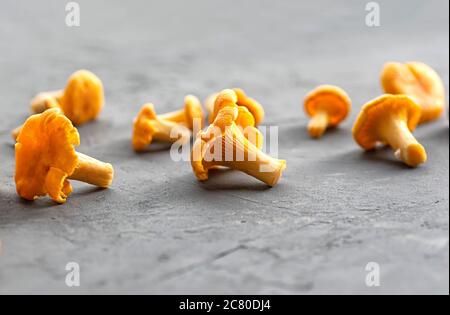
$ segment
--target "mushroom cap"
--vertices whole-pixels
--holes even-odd
[[[256,120],[254,116],[248,107],[237,105],[238,98],[235,90],[227,89],[222,91],[217,95],[215,103],[215,110],[216,114],[215,116],[215,120],[222,109],[226,107],[231,107],[235,110],[237,110],[237,116],[235,119],[235,124],[243,128],[250,126],[254,127],[256,124]]]
[[[255,125],[259,125],[264,119],[265,113],[263,106],[258,102],[254,99],[247,96],[245,92],[242,89],[238,88],[233,88],[233,89],[237,96],[237,105],[246,107],[254,117],[255,121]]]
[[[235,121],[235,123],[239,126],[244,129],[248,127],[254,127],[255,125],[255,119],[254,117],[249,110],[249,109],[243,106],[237,106],[238,111],[238,115]]]
[[[255,121],[254,126],[258,125],[263,121],[265,114],[264,109],[261,104],[252,98],[248,97],[242,89],[236,88],[231,89],[226,91],[232,91],[236,94],[236,99],[235,103],[239,106],[246,107],[253,116]],[[205,101],[205,106],[210,113],[209,120],[210,123],[213,123],[220,109],[221,108],[217,109],[215,105],[215,101],[220,93],[216,93],[210,95]]]
[[[304,105],[305,112],[311,117],[315,116],[319,112],[324,111],[328,113],[329,117],[329,126],[336,126],[347,117],[350,112],[352,103],[350,98],[344,90],[336,86],[330,85],[320,85],[305,96]]]
[[[59,203],[64,203],[68,195],[72,192],[72,188],[67,178],[73,174],[78,162],[78,158],[74,147],[79,145],[80,141],[79,135],[77,130],[69,119],[63,115],[60,109],[50,109],[41,114],[31,116],[25,123],[19,135],[15,146],[16,164],[16,168],[15,179],[17,192],[23,198],[29,200],[33,200],[38,197],[48,195],[54,200]]]
[[[204,116],[204,115],[201,103],[199,99],[195,96],[191,95],[187,95],[184,100],[185,106],[185,110],[188,127],[188,128],[192,130],[193,128],[193,124],[195,119],[199,119],[201,122],[200,128],[203,128]]]
[[[417,103],[422,107],[422,112],[421,123],[433,120],[439,118],[445,110],[445,88],[442,80],[435,70],[423,63],[419,62],[411,62],[405,63],[393,62],[385,63],[381,76],[381,83],[385,93],[394,94],[404,94],[414,98]]]
[[[393,114],[397,119],[405,121],[410,131],[414,130],[419,122],[421,115],[421,109],[419,105],[415,103],[413,99],[405,95],[395,95],[385,94],[371,101],[364,105],[356,121],[352,131],[355,141],[362,147],[367,150],[373,149],[380,141],[380,137],[377,132],[379,125],[383,124],[383,120],[389,119]]]
[[[134,121],[133,135],[132,140],[133,148],[137,151],[144,150],[153,139],[153,135],[155,131],[153,125],[152,127],[151,121],[157,118],[157,115],[154,108],[154,104],[148,103],[143,106]]]
[[[96,119],[102,110],[104,103],[104,94],[102,82],[95,74],[86,70],[79,70],[71,75],[69,79],[61,99],[61,108],[64,113],[76,126],[87,122]]]

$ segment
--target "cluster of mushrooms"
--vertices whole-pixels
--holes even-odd
[[[104,95],[102,81],[94,74],[85,70],[80,70],[71,75],[64,90],[40,93],[31,101],[32,114],[24,124],[13,131],[12,136],[16,143],[16,170],[15,179],[17,192],[24,199],[31,200],[48,195],[57,203],[64,203],[73,190],[69,180],[76,180],[107,189],[112,183],[115,172],[111,165],[74,151],[81,141],[76,126],[97,119],[104,105]],[[234,88],[210,95],[203,104],[208,113],[209,126],[205,128],[205,117],[203,107],[199,99],[192,95],[185,96],[183,109],[174,112],[158,115],[153,104],[145,104],[134,121],[132,143],[134,150],[140,152],[146,150],[154,141],[185,144],[195,135],[191,156],[192,170],[199,181],[207,181],[211,169],[226,168],[242,171],[272,187],[276,185],[286,167],[286,161],[271,157],[262,151],[264,138],[258,127],[264,119],[265,114],[263,106],[240,89]],[[371,150],[383,145],[389,145],[395,152],[395,156],[409,166],[415,167],[427,161],[426,149],[412,135],[417,125],[438,119],[445,111],[445,89],[442,80],[434,70],[423,63],[413,62],[404,64],[391,62],[385,65],[381,75],[381,81],[385,94],[364,105],[353,127],[353,138],[364,150]],[[345,91],[336,86],[322,85],[307,94],[304,101],[304,110],[311,118],[307,128],[311,137],[319,138],[329,129],[337,126],[351,113],[351,99]]]

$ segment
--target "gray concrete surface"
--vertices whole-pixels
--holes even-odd
[[[378,76],[384,61],[420,60],[432,65],[442,76],[448,90],[449,66],[449,24],[448,1],[381,1],[381,28],[370,28],[365,25],[365,1],[199,1],[81,1],[81,28],[65,27],[65,1],[43,1],[5,0],[0,3],[0,218],[0,293],[233,293],[273,294],[356,293],[449,293],[449,132],[447,119],[418,128],[416,135],[429,151],[429,163],[417,169],[409,169],[393,159],[389,150],[363,154],[351,139],[351,127],[361,105],[381,93]],[[143,103],[150,101],[162,112],[180,108],[184,94],[193,93],[204,99],[211,92],[234,86],[242,87],[265,105],[267,113],[266,125],[280,125],[280,157],[287,160],[289,167],[279,185],[271,190],[249,177],[233,172],[219,174],[203,185],[197,182],[188,163],[172,163],[166,150],[137,155],[130,149],[131,120]],[[30,203],[17,198],[14,185],[14,150],[8,132],[26,118],[29,100],[36,92],[63,86],[70,73],[79,68],[89,68],[102,78],[106,87],[107,105],[99,121],[79,128],[82,140],[79,151],[115,164],[116,181],[110,190],[98,190],[78,183],[67,204],[58,207],[46,198]],[[338,84],[348,91],[354,102],[352,117],[339,128],[318,141],[310,140],[305,131],[307,120],[301,108],[302,96],[320,83]],[[365,285],[365,266],[373,260],[381,266],[381,287],[371,289]],[[81,288],[68,288],[65,284],[66,264],[73,261],[81,265]]]

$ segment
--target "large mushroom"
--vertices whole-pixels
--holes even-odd
[[[32,200],[42,196],[49,195],[56,203],[64,203],[72,191],[72,187],[69,180],[76,180],[104,188],[110,187],[113,179],[114,171],[112,166],[75,151],[75,147],[79,145],[80,141],[78,132],[69,119],[63,115],[60,109],[50,109],[40,114],[31,116],[25,123],[15,145],[16,167],[15,179],[17,192],[23,199]]]
[[[209,170],[219,167],[225,167],[241,171],[260,180],[270,186],[275,186],[278,182],[286,166],[286,161],[273,158],[264,153],[259,149],[244,136],[242,129],[236,124],[239,114],[239,110],[236,104],[236,95],[234,91],[230,90],[223,90],[217,97],[216,105],[221,104],[220,108],[214,121],[206,130],[198,134],[191,155],[191,162],[194,173],[199,181],[206,181],[209,177]]]
[[[392,94],[403,94],[411,97],[422,107],[422,115],[419,123],[425,123],[440,118],[445,110],[445,88],[441,78],[432,68],[425,64],[420,62],[409,62],[404,64],[397,62],[390,62],[385,64],[381,76],[381,83],[385,93]]]
[[[395,156],[409,166],[414,167],[426,162],[427,156],[425,149],[415,138],[412,133],[416,127],[421,117],[421,107],[415,103],[413,99],[404,95],[384,95],[364,105],[353,128],[353,135],[356,142],[365,150],[371,150],[376,148],[378,144],[389,145],[395,152]]]
[[[336,86],[330,85],[321,85],[306,95],[304,102],[304,110],[311,118],[310,122],[308,126],[308,131],[311,137],[318,138],[324,134],[327,128],[338,126],[348,115],[351,109],[351,100],[347,93],[342,89]]]

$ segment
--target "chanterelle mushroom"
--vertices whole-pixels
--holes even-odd
[[[185,125],[164,119],[163,119],[156,114],[153,104],[150,103],[143,106],[138,115],[135,119],[133,132],[132,143],[134,150],[138,152],[146,149],[154,140],[172,143],[180,141],[182,144],[186,143],[190,140],[191,134],[190,130]]]
[[[63,204],[72,191],[72,187],[68,179],[77,180],[107,189],[111,184],[115,173],[111,164],[104,163],[75,151],[75,146],[79,145],[80,141],[78,132],[67,117],[63,115],[60,109],[49,109],[43,113],[31,116],[24,125],[15,145],[16,155],[16,170],[15,179],[17,192],[23,199],[33,200],[41,196],[49,195],[55,201]]]
[[[80,125],[97,118],[103,108],[104,102],[104,95],[102,81],[94,74],[86,70],[79,70],[71,75],[64,90],[40,93],[33,98],[30,105],[32,113],[36,114],[52,108],[57,108],[61,109],[65,116],[69,118],[74,125]],[[18,127],[12,131],[11,136],[16,141],[22,127]]]
[[[260,150],[263,146],[264,142],[264,138],[262,134],[256,127],[256,120],[254,116],[247,107],[238,105],[238,101],[239,99],[235,89],[231,90],[225,90],[217,94],[214,101],[214,109],[217,113],[222,109],[227,106],[237,106],[238,114],[235,120],[235,124],[240,128],[244,136]]]
[[[348,115],[351,109],[351,100],[345,91],[338,87],[330,85],[322,85],[307,94],[304,100],[304,108],[306,113],[312,118],[308,126],[308,131],[311,137],[318,138],[323,135],[327,128],[335,127],[341,123]]]
[[[180,110],[160,115],[159,116],[161,119],[185,125],[187,127],[192,131],[196,122],[198,123],[198,128],[201,129],[203,128],[204,120],[204,115],[202,107],[200,100],[196,97],[192,95],[187,95],[184,100],[184,108]]]
[[[403,94],[414,98],[415,102],[419,104],[422,108],[422,115],[419,123],[423,123],[438,119],[442,115],[445,110],[445,88],[441,78],[432,68],[425,64],[420,62],[411,62],[407,63],[389,62],[384,67],[381,76],[381,83],[385,92],[391,94]]]
[[[97,118],[103,107],[104,103],[104,95],[102,82],[96,75],[89,71],[85,70],[79,70],[71,75],[64,90],[49,92],[43,92],[38,94],[31,102],[31,109],[33,113],[40,113],[56,105],[61,109],[65,116],[69,118],[75,125],[80,125]],[[49,104],[48,97],[56,99],[56,103]]]
[[[371,150],[376,148],[377,144],[384,144],[388,145],[394,149],[396,157],[411,167],[415,167],[427,161],[427,155],[425,149],[412,135],[412,131],[416,128],[421,116],[421,109],[419,105],[414,102],[412,98],[404,95],[384,95],[364,105],[353,128],[353,135],[355,140],[360,146],[366,150]]]
[[[219,94],[217,98],[221,105],[214,122],[205,131],[198,133],[191,155],[191,163],[195,174],[198,180],[203,181],[208,179],[209,170],[219,166],[226,167],[244,172],[260,180],[270,186],[275,186],[278,182],[286,165],[285,161],[272,158],[261,151],[244,136],[241,128],[237,126],[236,121],[239,115],[239,110],[236,104],[236,94],[231,90],[224,90]]]
[[[255,121],[255,126],[260,125],[264,119],[265,113],[263,106],[258,102],[254,99],[247,96],[243,90],[238,88],[234,88],[233,91],[235,92],[237,99],[236,105],[246,107],[253,116]],[[219,110],[215,108],[215,102],[217,97],[220,93],[216,93],[211,95],[207,98],[205,102],[205,106],[209,113],[209,121],[210,123],[214,122],[215,118]]]

